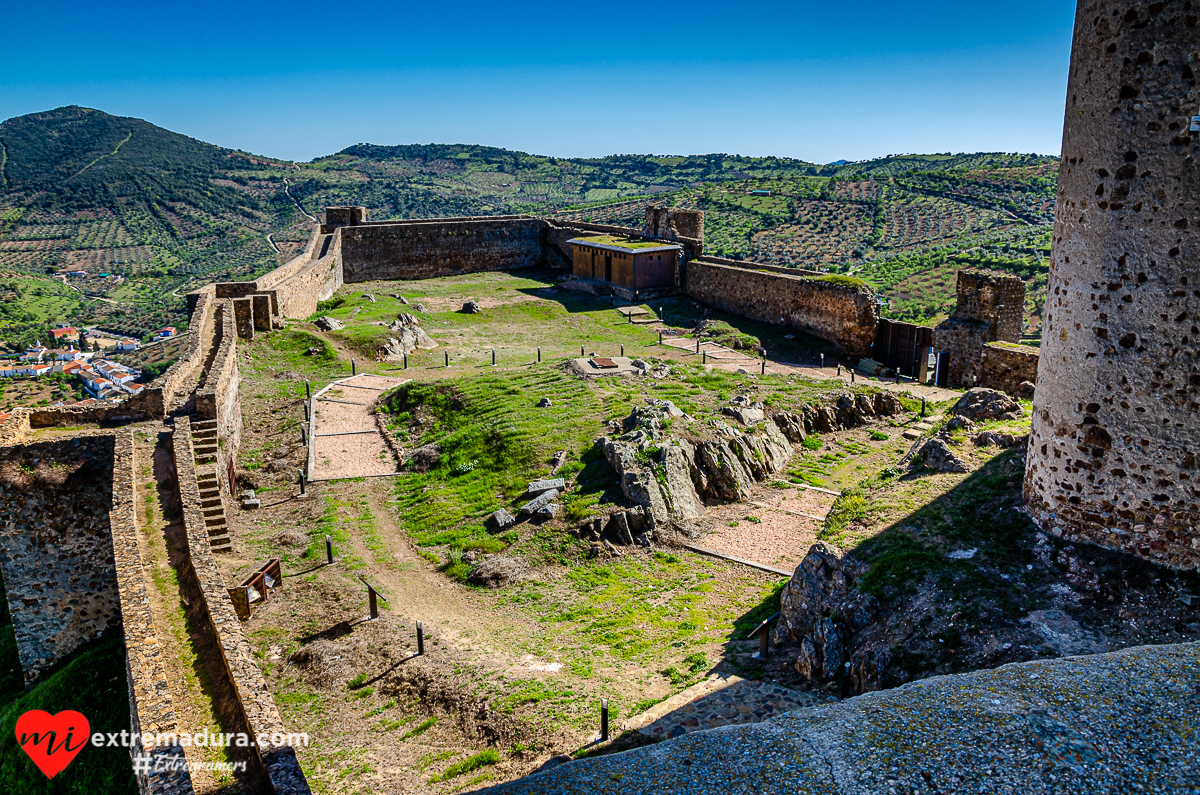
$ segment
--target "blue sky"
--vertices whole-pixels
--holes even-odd
[[[73,103],[137,117],[215,144],[304,161],[359,143],[479,143],[556,156],[597,156],[615,153],[780,155],[820,162],[863,159],[899,152],[984,151],[1059,153],[1074,4],[1063,0],[977,2],[737,3],[690,2],[480,3],[454,3],[113,3],[7,4],[0,60],[0,119]]]

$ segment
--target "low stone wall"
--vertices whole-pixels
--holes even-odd
[[[317,303],[330,297],[343,285],[343,275],[338,256],[339,245],[335,243],[332,253],[311,263],[275,287],[280,313],[285,318],[307,318],[317,311]]]
[[[139,790],[142,795],[185,795],[194,791],[187,770],[174,770],[167,760],[185,755],[180,745],[157,746],[147,749],[141,743],[141,734],[178,735],[177,719],[163,661],[158,630],[154,624],[135,513],[134,486],[135,470],[133,432],[123,428],[115,435],[112,493],[113,508],[110,514],[111,533],[121,617],[125,641],[127,682],[130,704],[131,731],[135,743],[131,751],[135,758],[150,756],[150,772],[137,772]]]
[[[256,664],[222,577],[210,550],[209,538],[203,515],[191,440],[191,422],[187,416],[179,416],[173,434],[173,449],[180,503],[183,513],[187,539],[188,563],[182,575],[193,578],[204,599],[204,612],[221,651],[225,673],[237,699],[237,708],[251,736],[286,734],[275,703]],[[308,795],[310,790],[292,747],[285,745],[281,747],[255,749],[257,757],[261,759],[263,772],[279,795]]]
[[[237,333],[230,300],[224,300],[217,308],[214,321],[220,341],[217,353],[201,387],[195,394],[196,414],[203,419],[216,419],[222,455],[232,459],[240,445],[240,437],[242,426],[241,405],[238,395],[240,376],[237,363]]]
[[[836,281],[719,264],[706,259],[686,262],[684,268],[683,286],[686,294],[700,302],[727,312],[760,321],[799,329],[831,342],[852,356],[863,356],[873,344],[878,316],[874,295],[868,287],[851,285]]]
[[[542,237],[547,222],[535,218],[470,220],[445,219],[340,227],[336,233],[344,282],[349,283],[378,280],[419,279],[478,272],[505,270],[536,266],[543,260]]]
[[[820,277],[828,274],[817,271],[805,269],[781,267],[759,262],[736,260],[709,255],[705,255],[699,258],[701,262],[718,264],[745,269],[756,270],[797,276]]]
[[[1021,384],[1025,382],[1036,384],[1037,372],[1040,352],[1037,348],[1010,343],[989,343],[983,347],[979,379],[979,385],[1003,391],[1013,396],[1030,397],[1022,393]]]
[[[0,449],[0,562],[25,683],[32,683],[47,667],[120,623],[121,611],[113,546],[113,536],[115,435],[110,433],[64,438]],[[123,477],[128,480],[128,457],[121,459]]]

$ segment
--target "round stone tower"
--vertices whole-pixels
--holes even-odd
[[[1024,490],[1031,517],[1054,535],[1126,551],[1177,568],[1200,568],[1200,206],[1200,148],[1190,122],[1200,111],[1195,71],[1200,69],[1200,0],[1145,3],[1079,0],[1074,32],[1045,319]]]

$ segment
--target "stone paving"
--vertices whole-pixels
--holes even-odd
[[[647,736],[660,738],[681,736],[691,732],[727,726],[756,723],[781,714],[821,703],[817,697],[769,683],[747,680],[728,674],[712,676],[656,705],[646,712],[628,719],[621,725],[624,730],[635,730]]]

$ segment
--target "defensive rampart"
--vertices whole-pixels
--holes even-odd
[[[542,235],[546,222],[529,217],[493,219],[443,219],[340,227],[337,233],[343,278],[346,284],[374,280],[418,279],[485,271],[505,270],[536,266],[543,260]]]
[[[237,361],[237,336],[231,301],[222,301],[216,308],[214,322],[219,342],[216,353],[201,385],[195,394],[195,408],[197,416],[202,419],[216,420],[219,443],[219,456],[221,461],[236,460],[236,454],[240,445],[242,425],[241,405],[238,393],[240,378]],[[220,475],[226,467],[218,466],[218,475],[231,493],[236,486]]]
[[[197,607],[216,638],[224,666],[222,673],[227,677],[227,691],[234,695],[236,712],[244,722],[245,731],[252,736],[286,735],[278,710],[258,668],[227,591],[224,580],[210,550],[210,541],[203,513],[191,436],[191,424],[188,416],[179,416],[173,434],[173,447],[178,494],[186,528],[188,561],[180,575],[193,581],[189,584],[203,594],[203,600]],[[291,745],[253,750],[261,765],[260,772],[279,795],[307,795],[310,790]]]
[[[836,277],[805,277],[747,267],[733,267],[704,258],[685,263],[683,283],[686,294],[698,301],[724,311],[768,323],[799,329],[831,342],[852,356],[865,355],[873,343],[879,314],[873,292],[864,284]]]

